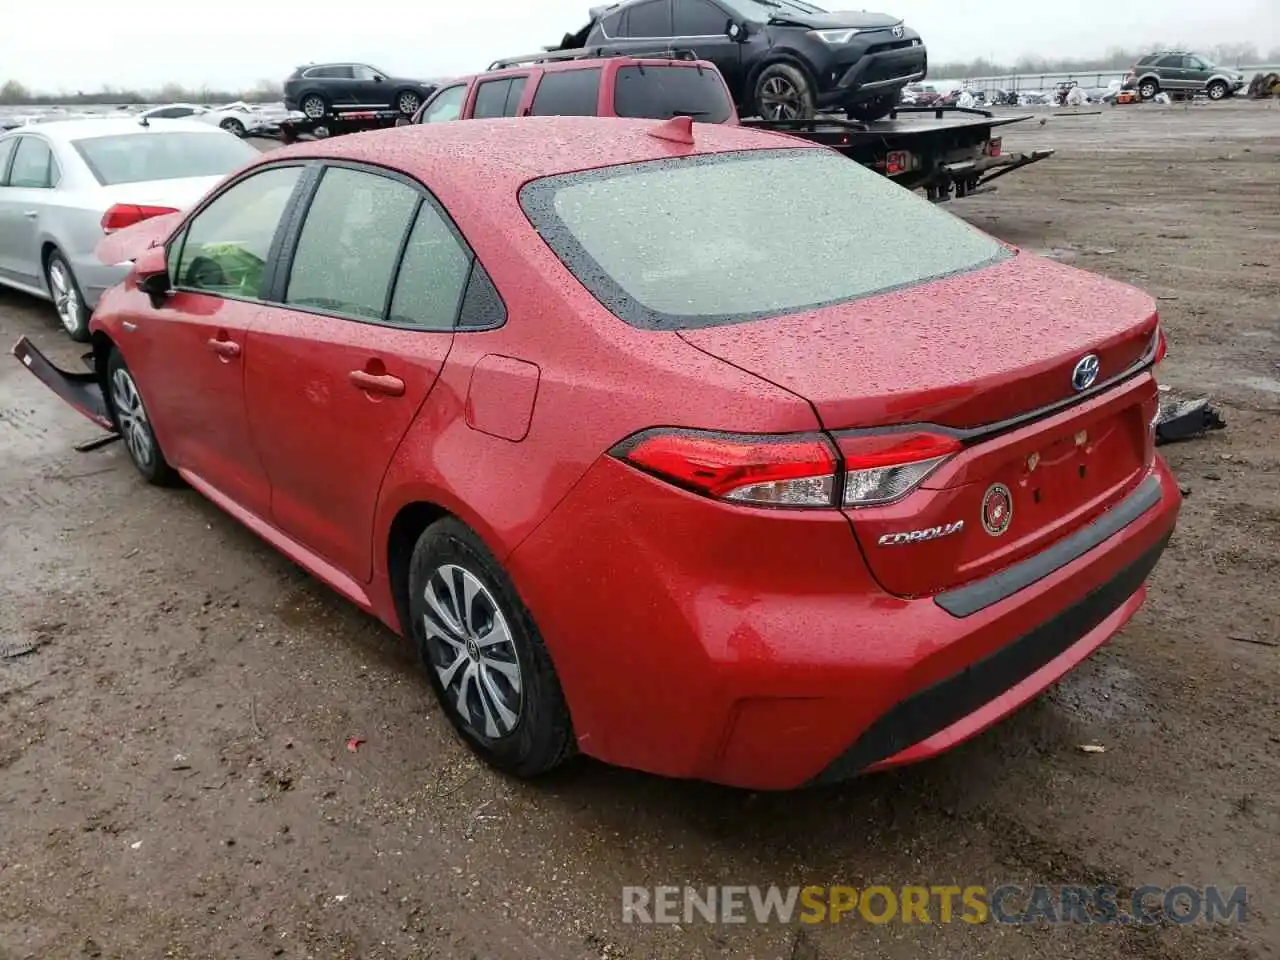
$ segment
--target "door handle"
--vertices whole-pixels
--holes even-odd
[[[401,397],[405,391],[404,381],[394,376],[372,374],[364,370],[354,370],[349,372],[349,380],[356,387],[364,391],[394,397]]]
[[[221,357],[231,359],[239,357],[241,350],[240,345],[234,341],[210,338],[207,343],[210,348]]]
[[[29,219],[36,219],[38,216],[38,211],[30,210],[32,211],[24,211],[23,216]]]

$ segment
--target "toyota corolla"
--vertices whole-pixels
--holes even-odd
[[[135,260],[126,282],[106,293],[91,323],[96,373],[62,372],[24,341],[14,351],[40,379],[97,422],[119,433],[136,467],[150,483],[185,482],[418,647],[435,694],[462,738],[492,765],[521,776],[541,774],[577,752],[655,773],[767,789],[826,782],[935,755],[974,735],[1045,689],[1118,631],[1138,608],[1180,511],[1180,492],[1154,447],[1155,365],[1166,349],[1152,297],[1127,286],[1011,248],[834,152],[771,133],[689,122],[547,117],[408,127],[278,149],[225,180],[190,212],[153,219],[104,240],[106,261]]]

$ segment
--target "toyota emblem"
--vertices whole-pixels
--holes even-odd
[[[1073,389],[1077,392],[1081,392],[1091,387],[1095,382],[1098,376],[1100,368],[1100,361],[1097,355],[1091,354],[1082,358],[1076,365],[1072,374],[1071,381]]]
[[[901,24],[893,26],[892,31],[893,38],[901,39],[904,35],[904,27]]]
[[[984,495],[981,507],[981,519],[983,527],[990,536],[997,537],[1003,535],[1011,524],[1013,513],[1013,503],[1011,491],[1007,486],[998,483],[991,486]]]

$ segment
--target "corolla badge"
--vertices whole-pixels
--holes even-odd
[[[989,535],[997,537],[1005,533],[1011,524],[1013,513],[1013,502],[1011,492],[1007,486],[998,483],[992,485],[984,495],[981,506],[981,519],[984,528]]]
[[[901,23],[892,27],[892,37],[899,39],[903,38],[905,30]]]
[[[887,546],[920,543],[954,535],[961,532],[964,528],[964,521],[960,520],[938,526],[911,531],[907,531],[885,534],[878,539],[878,546]]]
[[[1073,371],[1071,381],[1073,389],[1077,392],[1085,391],[1094,384],[1098,376],[1100,368],[1100,361],[1097,355],[1091,354],[1082,358],[1076,365]]]

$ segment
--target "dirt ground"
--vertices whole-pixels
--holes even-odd
[[[119,444],[85,455],[71,449],[97,432],[16,365],[0,361],[0,960],[27,958],[682,958],[1106,958],[1242,960],[1280,955],[1280,193],[1280,106],[1236,102],[1220,105],[1116,108],[1008,132],[1006,146],[1054,145],[1059,156],[951,209],[1006,240],[1142,286],[1159,296],[1172,348],[1161,379],[1188,395],[1213,394],[1229,429],[1164,451],[1189,493],[1178,531],[1133,624],[1052,692],[959,751],[931,763],[809,793],[763,796],[658,779],[584,761],[536,786],[507,780],[479,765],[452,735],[406,645],[280,557],[195,493],[144,487]],[[620,922],[623,884],[867,884],[907,884],[1245,884],[1249,902],[1246,924],[1100,928],[841,923],[836,926],[637,926]],[[68,366],[76,356],[46,304],[0,291],[0,344],[26,334]]]

